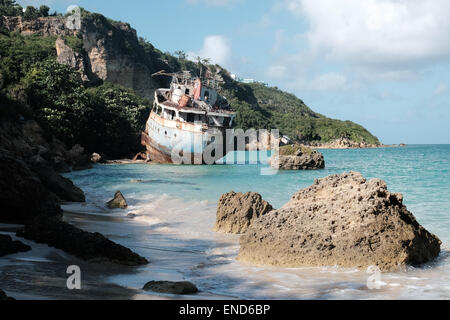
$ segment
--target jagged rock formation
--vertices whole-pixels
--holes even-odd
[[[69,65],[79,70],[84,81],[94,84],[100,81],[108,81],[132,89],[142,96],[152,99],[154,91],[160,85],[150,76],[153,72],[151,62],[143,58],[143,49],[139,44],[136,32],[129,24],[109,20],[98,14],[89,14],[82,19],[81,30],[72,30],[66,26],[66,19],[62,17],[46,17],[27,21],[20,17],[3,17],[3,25],[7,30],[18,32],[24,35],[36,34],[42,36],[53,36],[58,37],[55,44],[57,55],[57,60],[61,63]],[[77,36],[82,38],[82,52],[77,52],[66,44],[62,37]]]
[[[15,300],[14,298],[7,296],[5,292],[4,291],[0,289],[0,301],[6,301]]]
[[[108,208],[112,209],[121,208],[119,209],[124,209],[128,206],[126,201],[123,195],[120,191],[117,191],[114,196],[114,198],[107,202],[107,204]]]
[[[238,256],[239,260],[262,265],[271,265],[291,267],[302,266],[320,266],[367,267],[375,264],[383,270],[390,270],[402,265],[419,265],[433,260],[440,252],[440,240],[421,226],[402,203],[402,195],[388,192],[385,182],[379,179],[366,180],[360,173],[352,172],[338,175],[334,175],[315,181],[313,185],[296,193],[289,202],[280,209],[264,215],[253,223],[247,232],[240,239],[241,248]]]
[[[129,249],[110,240],[99,233],[91,233],[77,228],[60,220],[41,216],[36,219],[31,223],[25,225],[25,227],[17,232],[17,236],[32,240],[38,243],[45,243],[51,246],[65,251],[87,261],[94,262],[110,262],[130,266],[135,266],[149,263],[146,259],[135,253]]]
[[[62,38],[58,38],[55,43],[57,55],[57,60],[60,64],[64,64],[72,67],[78,70],[81,75],[81,77],[84,82],[88,82],[92,79],[98,79],[93,76],[92,72],[86,68],[84,56],[81,54],[75,51],[69,46],[65,42]]]
[[[83,170],[92,168],[91,158],[82,146],[75,144],[71,149],[66,152],[66,155],[68,159],[72,164],[72,170]]]
[[[65,201],[74,202],[85,202],[85,197],[84,193],[81,189],[74,185],[72,181],[58,174],[50,167],[46,166],[34,165],[33,170],[38,176],[43,184],[61,200]]]
[[[0,149],[0,202],[2,206],[0,213],[0,221],[8,223],[23,223],[33,219],[40,214],[46,214],[50,216],[60,216],[61,213],[56,196],[45,188],[36,174],[30,170],[24,161],[19,160],[12,156],[10,152],[4,149]]]
[[[180,295],[187,294],[193,294],[199,292],[196,286],[190,282],[184,281],[179,282],[163,281],[150,281],[144,285],[143,289],[148,291],[159,292],[157,293],[176,294]]]
[[[269,212],[273,209],[271,205],[263,199],[258,193],[250,192],[244,194],[240,193],[236,193],[232,191],[221,196],[219,200],[216,217],[216,223],[214,229],[217,232],[239,234],[244,233],[255,219]]]
[[[290,145],[281,147],[279,151],[279,156],[275,155],[270,159],[270,163],[271,167],[275,169],[288,170],[306,170],[323,169],[325,166],[325,161],[322,153],[304,146],[300,145]]]
[[[31,20],[26,20],[22,17],[4,16],[2,18],[3,25],[7,30],[21,33],[23,35],[32,35],[34,34],[42,36],[72,36],[77,34],[77,31],[69,28],[66,25],[66,19],[60,16],[50,17],[43,17]]]
[[[9,236],[0,234],[0,257],[2,257],[6,255],[13,254],[20,252],[26,252],[32,249],[30,246],[26,245],[19,241],[15,241]]]
[[[311,144],[310,146],[315,148],[332,149],[348,149],[369,148],[375,148],[383,146],[384,145],[378,144],[369,144],[364,141],[360,142],[356,142],[351,140],[347,138],[341,138],[333,140],[327,143],[317,144],[319,143]]]

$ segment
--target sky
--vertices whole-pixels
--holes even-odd
[[[69,5],[78,5],[116,20],[129,22],[139,35],[161,50],[172,52],[182,50],[193,56],[199,55],[221,65],[240,77],[263,81],[296,95],[315,111],[332,118],[353,121],[364,126],[384,143],[430,144],[450,143],[450,12],[450,1],[446,0],[170,0],[128,0],[18,0],[22,6],[47,4],[53,10],[64,13]]]

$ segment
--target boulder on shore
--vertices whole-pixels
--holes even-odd
[[[56,248],[61,249],[79,258],[92,262],[108,262],[130,266],[135,266],[149,263],[147,259],[137,254],[129,249],[110,240],[99,233],[93,233],[82,230],[72,225],[56,219],[45,217],[39,217],[32,223],[28,224],[22,229],[17,232],[17,236],[40,243],[44,243]]]
[[[128,206],[126,201],[123,195],[120,191],[117,191],[115,194],[113,199],[107,202],[107,204],[108,208],[113,209],[117,208],[124,209]]]
[[[270,159],[270,163],[271,167],[275,169],[288,170],[307,170],[322,169],[325,167],[325,163],[324,158],[322,153],[299,144],[294,144],[280,147],[279,152],[279,156],[275,155]]]
[[[0,301],[4,301],[15,300],[14,298],[7,296],[5,292],[4,291],[0,289]]]
[[[0,257],[21,252],[26,252],[31,250],[30,246],[26,245],[19,241],[15,241],[8,235],[4,235],[0,234]]]
[[[101,155],[97,153],[94,153],[92,154],[90,159],[92,163],[98,163],[102,161],[102,159]]]
[[[184,281],[179,282],[163,281],[150,281],[144,285],[143,289],[148,291],[159,292],[157,293],[176,294],[180,295],[187,294],[193,294],[199,292],[196,286],[190,282]]]
[[[401,194],[388,192],[385,181],[378,179],[367,180],[359,173],[352,172],[330,176],[315,181],[313,185],[297,192],[285,206],[260,217],[239,240],[241,245],[238,260],[263,265],[270,265],[290,267],[307,266],[328,266],[357,267],[364,268],[375,264],[382,270],[391,270],[403,265],[419,265],[430,261],[439,255],[441,241],[422,227],[402,203],[403,199]]]
[[[80,170],[84,170],[92,168],[91,157],[86,153],[85,152],[84,148],[77,144],[76,143],[67,153],[67,158],[70,162],[72,165],[72,170],[78,171]]]
[[[0,222],[13,223],[24,223],[32,220],[37,216],[41,214],[52,216],[61,216],[61,211],[56,196],[48,190],[34,172],[30,170],[26,163],[13,157],[8,151],[0,148],[0,202],[2,206],[0,213]]]
[[[239,193],[232,191],[221,196],[218,204],[216,216],[216,223],[214,229],[217,232],[239,234],[244,233],[255,219],[269,212],[273,209],[269,203],[262,199],[261,195],[255,192]]]
[[[57,173],[50,167],[43,165],[34,165],[32,168],[37,174],[43,184],[60,199],[64,201],[75,202],[85,202],[85,197],[84,193],[81,189],[74,185],[72,181],[62,176]]]

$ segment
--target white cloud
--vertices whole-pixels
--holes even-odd
[[[450,59],[450,42],[447,37],[450,32],[450,20],[448,16],[450,9],[450,1],[446,0],[337,0],[287,0],[287,8],[295,15],[307,19],[309,26],[306,36],[311,50],[333,61],[343,61],[361,65],[410,68],[445,59]]]
[[[272,65],[271,67],[270,65],[267,71],[267,75],[272,79],[282,79],[285,77],[286,77],[288,69],[287,68],[285,65]]]
[[[188,54],[190,59],[195,60],[195,57],[199,56],[205,59],[211,59],[211,63],[227,66],[230,62],[232,53],[231,48],[231,41],[227,38],[221,35],[212,35],[205,37],[202,49],[197,52],[192,52]]]
[[[438,85],[433,92],[433,95],[438,95],[442,94],[447,91],[448,88],[446,84],[444,83],[442,83]]]
[[[310,89],[318,91],[336,91],[345,89],[348,85],[346,77],[340,74],[335,73],[333,72],[320,75],[313,79],[310,84]]]
[[[202,5],[208,7],[231,7],[236,4],[241,2],[244,0],[186,0],[187,3],[193,5]]]

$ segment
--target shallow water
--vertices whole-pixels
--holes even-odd
[[[65,214],[65,219],[89,231],[99,231],[114,240],[133,249],[150,260],[151,264],[126,273],[105,271],[101,277],[101,282],[115,290],[122,287],[133,298],[162,298],[171,296],[151,296],[139,289],[149,280],[188,280],[194,282],[202,292],[197,298],[294,299],[450,299],[450,145],[413,145],[402,148],[365,149],[359,150],[323,150],[326,161],[326,169],[317,171],[291,171],[265,176],[267,165],[241,165],[185,166],[132,164],[122,165],[97,165],[92,170],[69,173],[69,177],[87,193],[87,204],[68,204],[63,208],[74,213]],[[275,207],[280,207],[299,189],[310,185],[317,178],[352,170],[361,172],[367,178],[381,178],[386,181],[391,192],[403,192],[404,202],[422,225],[443,240],[442,253],[436,261],[420,268],[408,268],[399,272],[382,274],[378,289],[371,290],[366,286],[369,275],[365,270],[347,269],[335,267],[311,268],[262,268],[244,264],[235,260],[238,250],[238,236],[218,234],[212,231],[215,218],[216,203],[221,194],[230,191],[257,191]],[[126,210],[115,210],[111,213],[104,205],[116,190],[122,190],[130,205]],[[51,298],[59,298],[56,292],[45,296]],[[93,293],[87,292],[86,297],[96,297]],[[134,214],[132,218],[126,216],[130,213]]]

